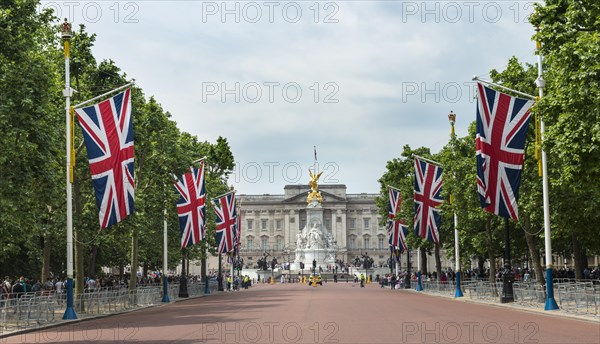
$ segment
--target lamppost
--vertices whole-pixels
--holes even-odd
[[[273,256],[271,263],[271,279],[270,283],[274,283],[274,270],[276,262],[274,255]],[[269,253],[264,252],[267,254]]]
[[[458,220],[456,211],[454,211],[454,228],[455,250],[455,268],[456,284],[455,297],[464,297],[461,289],[461,272],[459,246]],[[452,152],[454,157],[456,155],[455,150],[456,150],[455,146],[456,138],[454,126],[456,118],[456,113],[455,115],[452,110],[448,116],[449,122],[451,126],[451,138]],[[452,204],[452,195],[450,198]]]
[[[411,287],[411,252],[409,248],[408,247],[406,251],[407,253],[407,272],[405,276],[405,289],[410,289]]]
[[[336,274],[337,276],[338,264],[337,259],[337,255],[338,249],[339,249],[337,245],[337,241],[333,241],[334,257],[334,274]]]
[[[363,263],[365,270],[365,280],[367,279],[369,275],[368,273],[371,262],[370,263],[370,258],[367,251],[363,255],[364,262]]]
[[[287,258],[288,268],[288,282],[291,283],[291,272],[290,255],[291,251],[290,253],[289,247],[288,249],[286,245],[286,249],[285,247],[283,253]]]

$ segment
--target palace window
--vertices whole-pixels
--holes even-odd
[[[249,238],[248,240],[247,238],[247,249],[250,251],[254,249],[253,244],[253,239]]]
[[[268,238],[262,238],[261,241],[262,250],[266,251],[269,250]]]
[[[378,237],[378,249],[382,250],[383,248],[384,250],[384,238],[380,237],[379,239]]]
[[[266,219],[262,219],[261,222],[261,229],[263,230],[267,230],[268,228],[268,220]]]
[[[354,218],[349,218],[348,221],[350,230],[351,229],[355,229],[356,227],[356,219]]]
[[[253,219],[247,219],[247,229],[249,230],[253,230]]]
[[[276,219],[276,228],[277,230],[281,230],[282,228],[282,222],[284,222],[280,219]]]
[[[364,238],[363,243],[363,248],[366,249],[370,249],[370,238]]]
[[[364,229],[368,229],[370,228],[369,223],[370,225],[370,218],[363,218],[363,227]]]

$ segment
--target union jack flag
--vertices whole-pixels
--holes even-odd
[[[414,233],[418,236],[439,244],[439,229],[441,217],[439,211],[436,207],[442,204],[443,200],[441,196],[442,182],[443,184],[442,173],[442,168],[415,157],[415,172],[414,195]]]
[[[235,192],[230,192],[222,196],[213,200],[216,216],[216,239],[218,246],[218,253],[228,253],[234,250],[234,246],[236,242],[237,223],[236,218],[237,217],[235,201]]]
[[[518,220],[518,202],[520,178],[524,157],[524,147],[530,116],[530,107],[535,103],[531,100],[517,98],[494,90],[478,83],[478,104],[476,118],[476,145],[477,183],[481,206],[484,210],[502,217]]]
[[[134,136],[131,106],[130,89],[127,90],[111,98],[94,105],[76,110],[78,121],[82,130],[87,152],[99,213],[100,228],[106,228],[123,220],[134,211]]]
[[[397,250],[402,251],[407,248],[406,243],[406,236],[408,233],[408,228],[403,221],[394,219],[397,213],[399,213],[402,201],[400,190],[388,186],[389,196],[388,228],[388,242],[392,255]]]
[[[388,220],[388,244],[393,255],[396,250],[398,250],[401,252],[407,249],[406,241],[406,237],[408,233],[408,226],[403,221],[399,220]]]
[[[236,217],[236,229],[234,233],[234,247],[232,251],[228,257],[228,262],[232,263],[234,259],[234,257],[238,256],[241,236],[241,214],[237,216]]]
[[[389,196],[388,218],[391,220],[394,219],[395,215],[400,211],[401,204],[402,202],[400,190],[397,189],[390,186],[388,186]]]
[[[206,200],[204,172],[204,162],[202,159],[199,168],[190,167],[189,172],[185,173],[181,179],[175,179],[174,186],[180,197],[177,203],[177,209],[181,233],[181,249],[198,243],[204,238],[206,226],[206,208],[205,204]]]

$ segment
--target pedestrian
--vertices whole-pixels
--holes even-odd
[[[396,275],[394,274],[392,274],[391,279],[391,290],[395,290],[396,288],[396,282],[397,284]]]
[[[3,283],[2,281],[0,300],[0,309],[4,304],[5,300],[7,300],[10,298],[11,286],[10,280],[8,276],[5,276]]]
[[[57,294],[62,294],[64,285],[61,279],[59,278],[55,284],[55,289]]]
[[[360,278],[360,284],[361,288],[364,288],[365,286],[365,275],[361,273]]]
[[[42,285],[40,281],[38,280],[36,280],[32,287],[32,291],[36,293],[41,292],[42,290]]]

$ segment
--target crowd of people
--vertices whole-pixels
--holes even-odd
[[[0,290],[0,301],[20,297],[27,293],[38,293],[47,294],[54,293],[61,294],[65,292],[66,288],[66,278],[62,277],[49,277],[44,283],[40,280],[21,276],[17,278],[12,278],[6,275],[2,282]],[[130,281],[130,276],[126,274],[122,276],[108,275],[99,277],[95,276],[88,276],[84,278],[84,287],[83,292],[92,292],[99,289],[128,288]],[[137,276],[137,286],[156,286],[161,285],[161,276],[156,274],[145,276]],[[180,282],[180,275],[171,275],[167,277],[169,283]],[[188,276],[189,283],[201,283],[200,276]],[[215,273],[208,277],[216,277]]]

